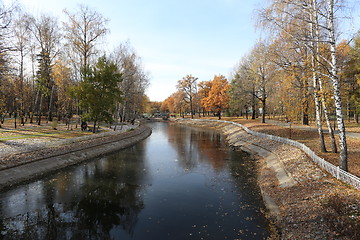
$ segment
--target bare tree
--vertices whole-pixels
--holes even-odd
[[[139,114],[142,110],[143,103],[143,98],[145,95],[145,91],[149,84],[149,79],[147,75],[142,68],[141,59],[137,55],[134,49],[130,46],[129,42],[121,44],[113,51],[112,58],[122,75],[123,81],[119,85],[123,95],[122,97],[122,101],[117,104],[117,115],[120,117],[121,121],[125,121],[127,119],[133,119],[137,118]]]
[[[63,23],[64,24],[65,36],[74,53],[77,53],[80,57],[80,64],[81,68],[85,68],[89,66],[90,62],[92,56],[96,54],[96,46],[99,42],[100,39],[106,35],[108,31],[107,24],[108,20],[103,17],[102,15],[95,11],[84,5],[80,5],[78,11],[74,13],[70,12],[65,9],[64,12],[68,17],[68,21]]]
[[[30,23],[31,21],[29,16],[21,11],[19,11],[14,21],[12,29],[13,29],[13,46],[17,56],[16,55],[17,61],[15,62],[19,65],[18,74],[20,82],[19,87],[20,94],[19,98],[20,102],[20,112],[21,122],[24,126],[25,105],[32,105],[25,102],[25,95],[24,88],[25,82],[24,78],[25,72],[24,74],[25,68],[25,58],[30,50],[30,42],[31,38]]]
[[[42,15],[39,19],[32,18],[32,31],[38,45],[39,54],[37,55],[39,64],[37,73],[36,77],[38,89],[40,90],[39,116],[38,120],[38,124],[41,125],[41,121],[43,97],[47,97],[48,109],[48,121],[52,121],[52,107],[54,88],[54,81],[52,77],[52,67],[55,57],[59,54],[60,50],[60,41],[61,37],[58,25],[57,19],[46,15]]]
[[[14,94],[9,94],[9,88],[11,83],[7,77],[10,73],[12,69],[11,70],[10,61],[11,61],[9,52],[12,50],[11,44],[10,44],[9,40],[11,36],[11,26],[13,18],[13,14],[15,10],[15,6],[13,5],[9,7],[5,6],[4,4],[0,3],[0,120],[3,124],[6,112],[6,111],[15,112],[15,107],[13,103],[15,98]]]
[[[184,92],[184,101],[188,103],[190,107],[191,118],[193,118],[194,114],[194,100],[197,93],[197,82],[198,78],[194,77],[191,75],[186,75],[188,76],[184,77],[180,80],[178,80],[177,89]]]
[[[255,119],[257,115],[257,107],[256,92],[256,88],[255,77],[253,72],[251,68],[252,60],[251,55],[245,55],[241,60],[239,64],[234,71],[232,83],[231,82],[232,87],[231,91],[236,93],[237,96],[239,96],[237,100],[241,99],[242,103],[242,108],[245,108],[246,117],[248,117],[248,112],[251,106],[252,115],[252,119]]]
[[[255,45],[251,54],[252,59],[252,63],[250,68],[253,73],[255,82],[255,88],[254,95],[262,104],[262,123],[265,123],[265,117],[267,109],[266,108],[266,101],[268,97],[270,89],[269,82],[273,79],[276,70],[274,65],[270,59],[270,55],[269,45],[264,42],[260,42]]]

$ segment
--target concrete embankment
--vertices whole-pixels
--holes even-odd
[[[147,138],[151,133],[151,128],[144,126],[140,126],[135,129],[127,132],[116,135],[109,133],[108,136],[104,135],[103,137],[93,140],[87,144],[83,144],[79,147],[74,143],[74,147],[69,146],[65,149],[61,151],[53,151],[53,154],[49,154],[22,165],[6,169],[0,171],[0,189],[5,189],[36,178],[46,175],[75,164],[104,155],[129,147]]]
[[[345,237],[339,238],[340,234],[344,234],[343,228],[338,228],[335,226],[344,226],[347,224],[344,216],[339,216],[333,209],[331,205],[325,205],[337,196],[342,196],[342,199],[347,201],[346,205],[356,206],[360,206],[360,192],[352,188],[323,171],[302,150],[293,146],[264,138],[257,137],[246,132],[239,126],[235,125],[230,122],[224,122],[201,120],[178,120],[179,123],[194,126],[215,128],[226,136],[226,140],[231,148],[238,149],[251,153],[255,156],[254,164],[258,164],[258,184],[261,189],[264,201],[268,209],[269,218],[274,222],[277,230],[270,239],[354,239],[352,234],[347,233]]]

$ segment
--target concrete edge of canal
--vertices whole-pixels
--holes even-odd
[[[95,144],[72,151],[67,151],[59,154],[47,156],[39,160],[28,163],[18,166],[6,169],[0,171],[0,190],[4,190],[20,184],[55,172],[70,166],[78,164],[87,160],[102,156],[114,152],[131,146],[145,139],[152,134],[152,130],[148,127],[141,125],[135,129],[124,134],[122,133],[118,134],[118,137],[106,139],[102,138]]]
[[[339,215],[337,210],[339,205],[334,202],[341,201],[344,207],[342,211],[346,212],[346,206],[359,206],[360,200],[360,193],[357,189],[337,179],[320,167],[305,151],[293,145],[261,137],[247,132],[240,125],[225,121],[218,121],[203,119],[197,120],[181,120],[177,122],[196,127],[207,127],[214,128],[225,136],[229,147],[235,150],[242,150],[251,153],[254,157],[254,162],[258,167],[257,182],[267,209],[264,213],[271,223],[271,239],[354,239],[357,232],[357,220],[350,219],[349,214]],[[345,225],[352,229],[347,233],[342,232]],[[333,205],[325,205],[331,201]],[[354,224],[347,223],[354,220]],[[334,218],[336,223],[334,226]]]

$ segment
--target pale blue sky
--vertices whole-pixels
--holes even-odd
[[[77,4],[84,4],[94,9],[110,20],[109,24],[110,32],[106,40],[108,44],[103,47],[110,51],[121,42],[128,40],[142,59],[144,69],[150,73],[151,80],[147,94],[152,101],[162,101],[172,93],[176,91],[176,85],[177,81],[188,74],[198,77],[200,81],[212,79],[215,74],[221,74],[228,76],[232,69],[244,54],[248,52],[260,36],[260,32],[255,32],[255,10],[266,2],[265,0],[136,0],[18,0],[30,13],[37,14],[43,12],[50,13],[59,17],[63,16],[62,10],[66,8],[71,11],[77,8]],[[5,3],[13,0],[4,0]]]

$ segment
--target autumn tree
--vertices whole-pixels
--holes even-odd
[[[198,85],[198,94],[200,101],[201,107],[203,110],[203,116],[205,116],[206,106],[206,100],[208,97],[212,87],[212,81],[201,81]]]
[[[120,117],[121,121],[125,121],[127,119],[133,119],[139,116],[139,114],[143,111],[142,106],[142,100],[145,95],[146,90],[149,85],[149,79],[142,66],[141,59],[136,53],[129,43],[124,43],[117,46],[113,52],[111,57],[121,73],[123,77],[123,81],[119,85],[119,87],[123,93],[123,100],[117,104],[117,115]]]
[[[178,90],[183,92],[183,99],[187,104],[188,102],[190,110],[191,116],[192,119],[194,115],[194,101],[196,97],[197,93],[197,82],[198,78],[192,76],[192,75],[188,75],[179,80],[178,81],[177,88]]]
[[[100,39],[104,37],[108,32],[107,24],[108,20],[99,13],[95,11],[84,5],[80,5],[78,10],[74,13],[69,11],[65,9],[64,12],[68,19],[64,24],[65,37],[67,40],[73,53],[77,54],[80,59],[77,70],[80,71],[88,66],[89,66],[91,58],[97,54],[97,50],[96,47]]]
[[[150,113],[153,115],[157,113],[161,112],[161,108],[162,102],[157,101],[153,101],[151,102],[150,103]]]
[[[256,84],[254,72],[253,72],[251,67],[252,65],[252,57],[250,54],[242,57],[237,67],[236,66],[232,75],[231,87],[229,91],[231,95],[230,101],[232,105],[230,107],[239,111],[245,109],[246,117],[250,107],[252,114],[252,119],[255,119],[257,115],[258,102],[256,96]]]
[[[343,60],[343,68],[341,69],[340,76],[342,79],[343,85],[346,91],[348,98],[348,110],[350,113],[350,105],[353,105],[354,118],[357,123],[359,122],[360,108],[360,33],[358,33],[354,39],[351,45],[346,44],[338,47],[342,49],[342,54],[343,56],[339,58]]]
[[[115,110],[117,102],[121,101],[121,92],[117,85],[122,81],[122,75],[120,74],[116,64],[110,61],[104,56],[99,58],[95,66],[85,69],[86,73],[84,73],[85,78],[79,85],[75,91],[79,99],[79,103],[81,107],[85,112],[82,117],[86,120],[93,121],[93,132],[95,133],[97,124],[101,121],[109,123],[113,122],[113,114]]]
[[[269,98],[279,98],[273,104],[280,104],[282,105],[275,108],[281,109],[281,114],[285,113],[287,118],[290,120],[300,120],[305,125],[309,125],[311,109],[311,93],[310,76],[311,72],[309,69],[310,60],[309,51],[302,44],[297,41],[294,41],[283,31],[278,38],[274,39],[272,44],[270,46],[271,61],[276,65],[278,74],[275,79],[275,87],[278,94],[274,94]]]
[[[339,71],[339,78],[342,85],[342,93],[345,101],[346,107],[346,112],[348,122],[353,116],[356,120],[355,114],[354,103],[351,98],[353,93],[354,88],[356,88],[356,78],[347,70],[353,70],[354,66],[350,67],[350,63],[352,58],[350,53],[352,48],[348,40],[344,39],[338,43],[337,47],[337,51]],[[356,38],[355,36],[354,42]]]
[[[175,102],[174,94],[172,94],[172,95],[165,99],[162,103],[161,107],[161,111],[164,112],[173,113],[175,109],[175,105],[174,100]]]
[[[30,28],[31,24],[31,20],[29,16],[20,11],[19,11],[13,23],[13,46],[16,53],[16,62],[18,65],[19,88],[20,92],[18,96],[20,103],[20,115],[22,124],[24,124],[25,106],[26,105],[30,107],[31,105],[31,98],[25,99],[25,76],[24,78],[25,72],[25,57],[28,55],[30,47],[31,33]],[[26,111],[31,111],[28,107]]]
[[[261,102],[262,106],[262,123],[265,123],[265,118],[267,111],[266,105],[268,96],[269,96],[270,86],[269,82],[273,79],[276,71],[275,65],[271,63],[270,56],[270,52],[269,45],[264,42],[260,42],[255,45],[251,54],[252,56],[252,63],[250,68],[254,76],[255,86],[255,97]]]
[[[204,100],[205,106],[208,111],[213,111],[217,115],[220,120],[221,118],[221,114],[224,109],[228,108],[229,101],[229,97],[228,93],[229,85],[227,79],[222,75],[215,75],[211,85],[212,85],[211,90],[210,90],[207,98]]]
[[[72,89],[75,85],[72,79],[71,69],[60,59],[55,62],[52,73],[52,77],[55,81],[57,92],[57,120],[60,120],[64,118],[71,118],[74,111],[74,107],[75,103],[74,99],[71,94]]]
[[[37,56],[38,64],[38,69],[36,75],[37,87],[40,94],[39,111],[38,124],[41,125],[42,106],[44,98],[45,97],[47,101],[48,111],[48,121],[52,121],[52,115],[53,99],[55,88],[54,90],[55,85],[52,76],[52,68],[53,62],[55,58],[59,53],[60,49],[60,41],[61,37],[60,32],[58,25],[57,19],[46,15],[42,15],[39,19],[32,18],[32,31],[38,45],[39,52]]]
[[[8,94],[9,88],[11,83],[7,77],[11,70],[10,65],[10,60],[9,53],[12,48],[9,42],[9,38],[11,33],[11,25],[13,18],[12,16],[14,11],[14,6],[7,7],[2,3],[0,3],[0,117],[1,123],[3,123],[6,111],[10,108],[13,97]]]
[[[145,96],[142,96],[141,107],[143,113],[150,113],[151,109],[151,106],[149,97],[147,95],[143,95]]]
[[[312,56],[311,67],[313,74],[313,82],[317,124],[319,133],[320,147],[322,151],[326,151],[323,136],[321,122],[321,104],[324,106],[325,101],[319,95],[321,88],[323,78],[327,79],[331,82],[333,90],[332,95],[333,102],[335,109],[339,133],[340,153],[339,164],[341,169],[347,171],[347,149],[344,120],[342,112],[342,107],[338,71],[337,56],[336,54],[335,9],[341,8],[340,1],[335,2],[334,0],[320,1],[313,0],[305,1],[298,0],[294,1],[281,0],[279,1],[271,1],[269,6],[260,12],[260,19],[265,26],[271,26],[273,32],[285,31],[293,40],[301,43],[310,51]],[[320,43],[328,46],[324,56],[320,51]],[[289,25],[296,31],[288,31]],[[326,68],[326,72],[321,70]]]

